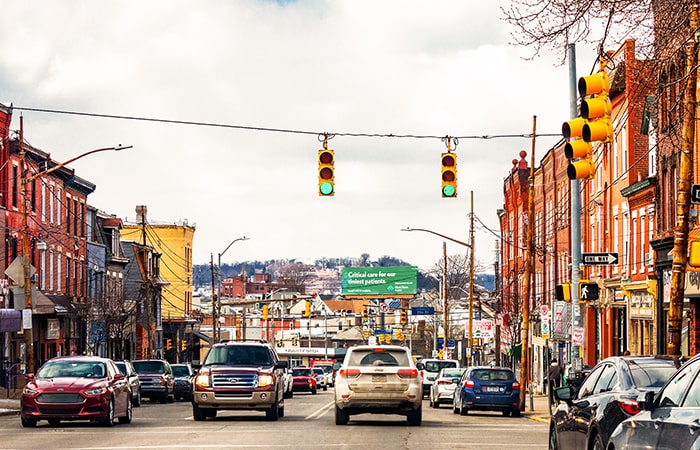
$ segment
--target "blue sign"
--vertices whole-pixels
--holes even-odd
[[[433,307],[421,306],[415,306],[410,309],[412,310],[411,311],[412,315],[434,315],[435,313],[435,308]]]

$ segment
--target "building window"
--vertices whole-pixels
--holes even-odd
[[[18,190],[20,182],[18,175],[18,166],[13,165],[12,170],[12,206],[17,209],[18,203]]]

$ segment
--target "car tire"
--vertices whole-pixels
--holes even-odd
[[[462,416],[467,416],[469,411],[468,408],[464,408],[463,405],[460,405],[459,410],[459,414]]]
[[[341,409],[336,405],[335,410],[335,424],[340,426],[345,425],[349,422],[349,414],[345,411]]]
[[[37,422],[36,420],[28,419],[21,418],[21,423],[23,427],[28,428],[32,428],[36,426]]]
[[[159,403],[164,404],[166,404],[168,401],[168,397],[170,396],[166,393],[159,397]]]
[[[595,437],[592,448],[594,450],[605,450],[605,448],[601,438],[600,434],[596,434]]]
[[[132,398],[132,405],[135,407],[140,407],[141,403],[141,394],[140,389],[139,389],[135,398]]]
[[[175,399],[174,394],[169,394],[171,395],[167,395],[166,398],[167,403],[174,403]]]
[[[317,388],[313,387],[315,388],[312,388],[311,392],[313,395],[317,394]]]
[[[193,417],[195,421],[205,421],[207,416],[204,410],[197,405],[196,403],[192,403],[193,407]]]
[[[454,400],[453,403],[452,408],[453,414],[458,414],[459,412],[457,404]]]
[[[280,416],[279,415],[279,402],[276,400],[270,408],[265,412],[266,414],[266,419],[269,421],[274,421],[278,420]]]
[[[551,425],[549,430],[548,449],[549,450],[559,450],[557,436],[553,425]]]
[[[323,390],[326,391],[328,390],[328,386],[326,385],[324,385]]]
[[[205,409],[205,413],[206,417],[211,419],[216,418],[218,409]]]
[[[114,423],[114,403],[113,399],[110,398],[108,405],[107,412],[104,418],[102,419],[101,424],[106,427],[112,427]]]
[[[508,417],[510,414],[510,410],[504,410],[503,412],[502,410],[502,414],[504,417]]]
[[[511,411],[511,415],[514,417],[520,417],[521,415],[521,411],[518,409],[516,409]]]
[[[419,408],[408,413],[407,417],[407,421],[409,426],[420,426],[422,422],[422,407],[419,407]]]
[[[121,424],[128,424],[132,422],[132,417],[133,409],[132,411],[133,404],[132,406],[131,402],[126,402],[127,406],[125,415],[121,417],[118,418],[118,422]]]

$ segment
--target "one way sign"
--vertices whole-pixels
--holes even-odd
[[[582,256],[583,264],[592,265],[614,265],[618,263],[618,253],[606,252],[608,253],[584,253]]]

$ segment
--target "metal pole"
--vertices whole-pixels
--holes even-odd
[[[25,162],[25,156],[23,132],[23,117],[20,115],[20,161],[21,181],[20,193],[22,220],[22,227],[23,283],[25,304],[23,314],[23,323],[29,327],[24,329],[27,370],[27,373],[33,373],[35,368],[34,360],[35,360],[33,331],[32,322],[32,299],[30,277],[30,259],[29,254],[30,250],[26,188],[27,182]]]
[[[449,325],[448,310],[448,304],[447,299],[448,295],[447,290],[447,261],[446,242],[443,241],[443,321],[444,325],[443,334],[443,352],[442,359],[448,359],[448,329]]]
[[[210,257],[211,276],[212,298],[212,344],[216,344],[218,342],[217,327],[218,318],[217,317],[217,298],[216,300],[217,295],[215,291],[215,274],[213,264],[213,252]]]

